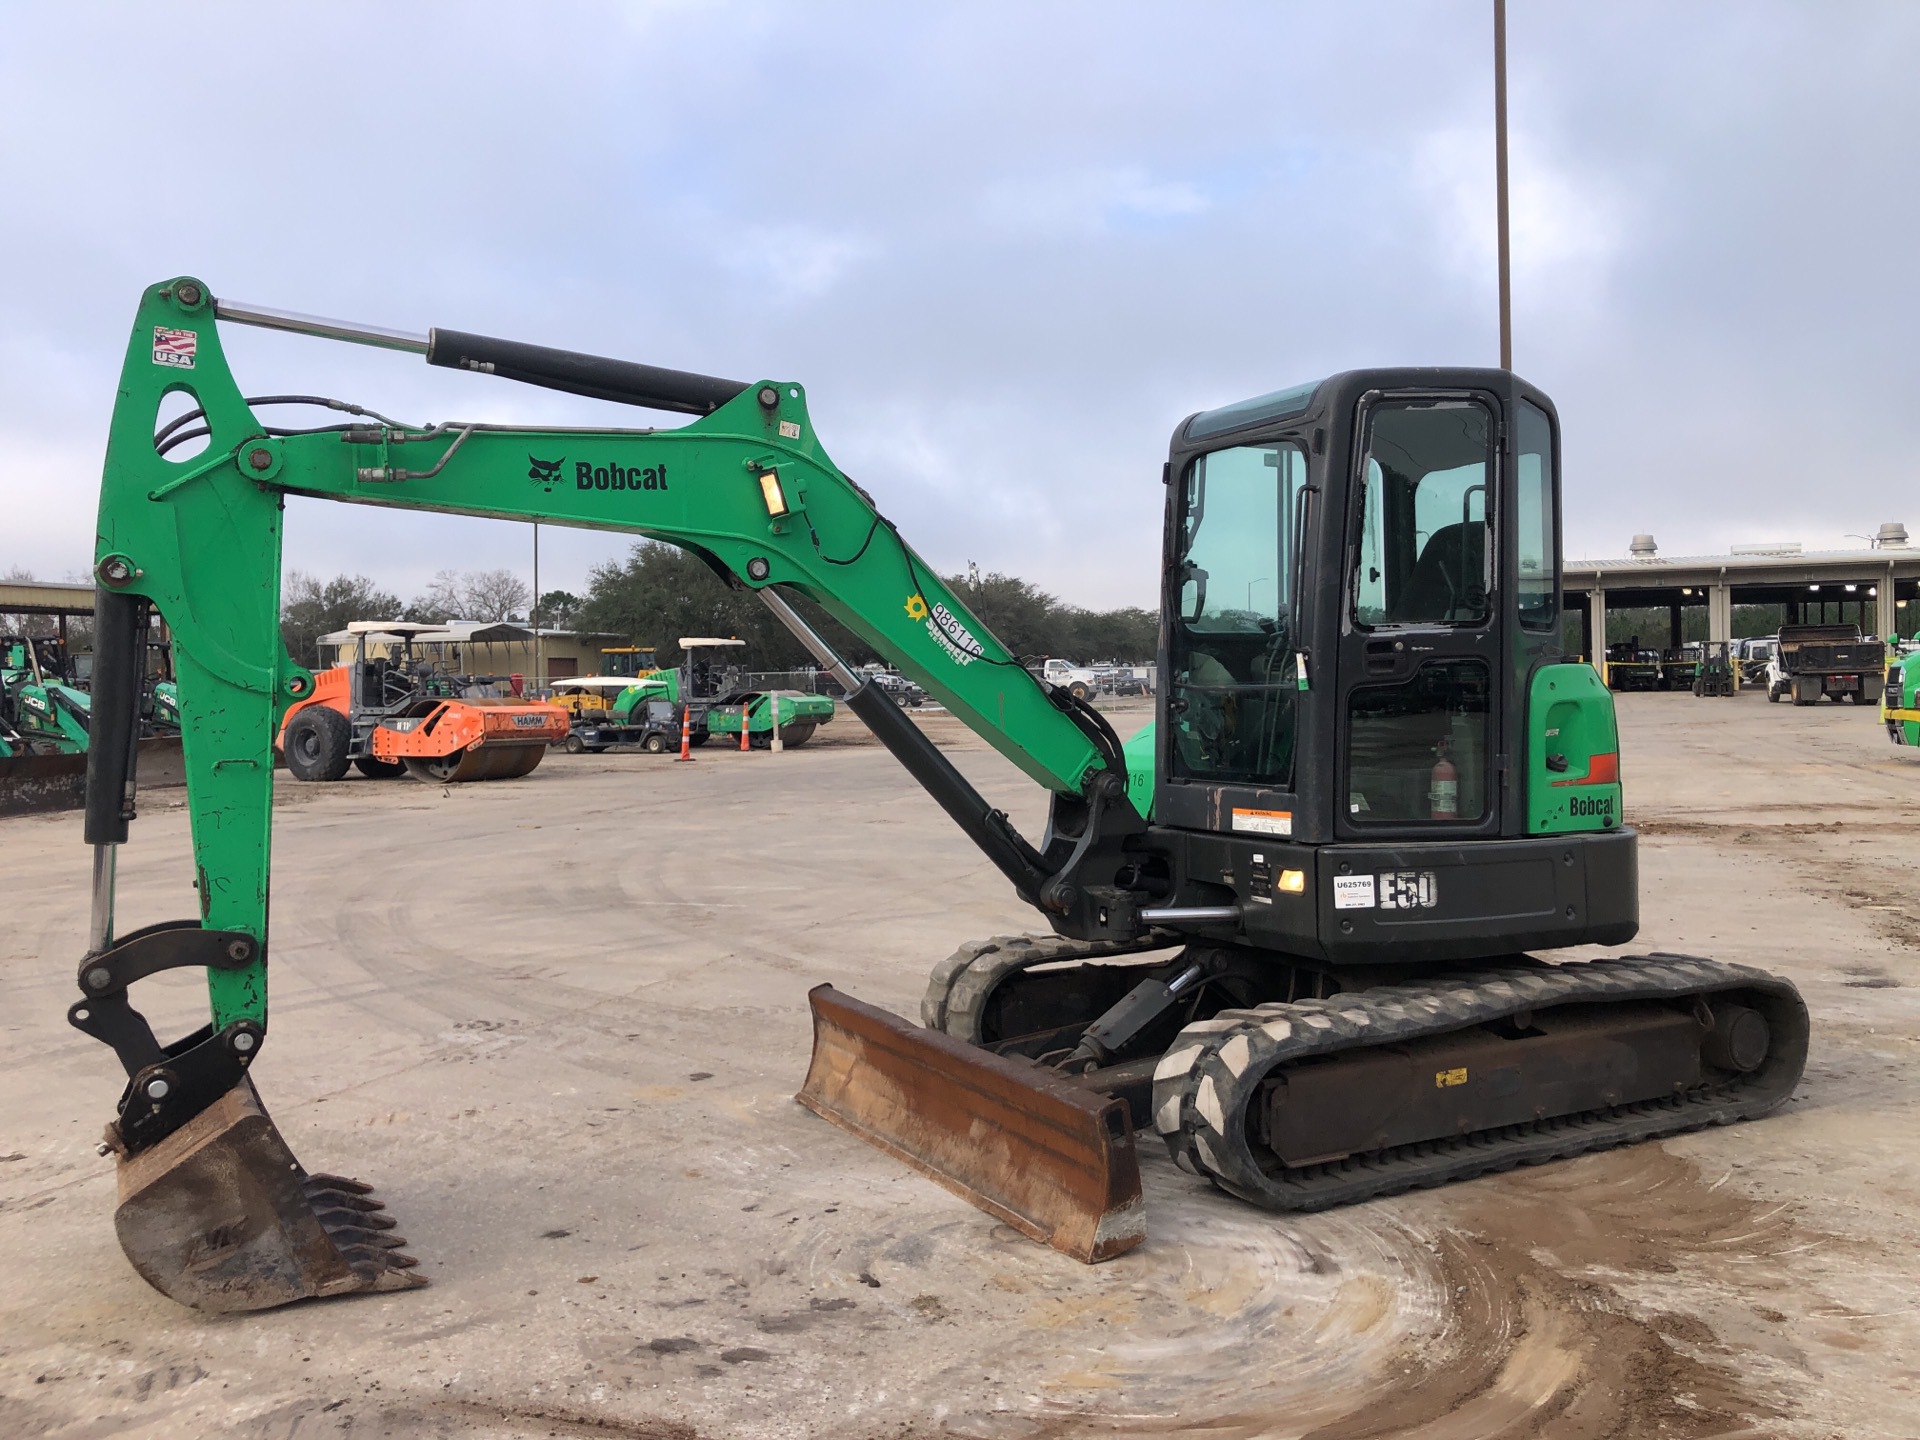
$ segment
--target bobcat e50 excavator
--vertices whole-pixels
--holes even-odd
[[[1259,1206],[1306,1210],[1765,1113],[1787,1098],[1804,1066],[1808,1017],[1792,985],[1758,970],[1669,954],[1550,965],[1526,950],[1629,941],[1637,929],[1635,834],[1624,825],[1612,702],[1592,668],[1560,658],[1557,422],[1548,398],[1509,372],[1480,369],[1361,370],[1188,417],[1168,457],[1157,723],[1124,747],[1098,711],[1027,672],[824,454],[796,383],[730,381],[442,330],[418,337],[217,302],[200,281],[181,277],[144,292],[126,357],[103,477],[96,573],[100,596],[86,836],[95,849],[92,930],[71,1023],[114,1048],[129,1077],[107,1140],[118,1156],[118,1237],[139,1273],[176,1300],[214,1312],[421,1283],[367,1186],[299,1166],[247,1079],[266,1036],[271,743],[280,710],[315,691],[277,632],[285,494],[620,530],[681,545],[766,603],[846,689],[850,706],[1042,916],[1051,934],[971,944],[933,969],[920,1027],[821,986],[811,993],[816,1043],[800,1100],[1031,1235],[1088,1261],[1119,1254],[1144,1237],[1135,1128],[1157,1131],[1180,1166]],[[228,372],[216,319],[411,351],[442,365],[698,417],[674,429],[530,429],[474,423],[404,425],[334,401],[353,418],[315,431],[267,427]],[[172,626],[201,914],[115,933],[113,859],[131,820],[138,647],[151,606]],[[882,690],[848,668],[794,606],[799,596],[836,618],[1052,794],[1046,833],[1032,843],[987,803]],[[187,965],[207,972],[210,1024],[164,1046],[128,1001],[141,977]],[[183,390],[210,443],[187,460],[157,453],[161,401]]]

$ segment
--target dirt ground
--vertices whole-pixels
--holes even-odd
[[[88,858],[74,814],[0,820],[0,1019],[9,1095],[0,1117],[0,1429],[5,1437],[499,1437],[1076,1436],[1339,1437],[1887,1437],[1920,1435],[1920,830],[1920,753],[1893,748],[1868,710],[1774,706],[1747,696],[1622,696],[1629,818],[1642,828],[1642,949],[1684,950],[1778,969],[1799,984],[1814,1013],[1813,1058],[1794,1102],[1766,1120],[1293,1221],[1215,1195],[1144,1150],[1151,1237],[1140,1251],[1091,1269],[1032,1244],[796,1106],[809,1043],[805,990],[820,980],[912,1015],[928,968],[963,940],[1028,928],[1034,917],[847,714],[793,754],[553,756],[525,781],[437,789],[406,781],[282,786],[276,840],[272,1033],[255,1080],[301,1160],[377,1183],[432,1286],[213,1321],[164,1301],[131,1272],[112,1237],[113,1166],[93,1150],[121,1083],[112,1054],[64,1024],[87,917]],[[195,913],[182,792],[153,791],[123,857],[120,927]],[[1037,831],[1040,796],[996,755],[938,716],[926,722],[983,790]],[[184,1032],[203,1008],[197,981],[166,976],[148,1012]]]

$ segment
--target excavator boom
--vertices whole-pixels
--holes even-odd
[[[697,553],[733,584],[757,591],[849,690],[849,702],[1022,893],[1067,926],[1125,925],[1073,880],[1093,837],[1139,830],[1117,738],[1093,710],[1049,692],[980,622],[823,451],[797,383],[746,384],[449,331],[416,337],[216,301],[203,282],[184,276],[144,292],[125,358],[102,483],[95,570],[100,596],[86,838],[95,848],[94,920],[71,1023],[115,1047],[128,1078],[108,1140],[122,1158],[121,1239],[137,1270],[166,1293],[205,1309],[253,1309],[312,1296],[417,1284],[362,1185],[300,1171],[246,1078],[267,1036],[270,827],[274,734],[283,711],[316,698],[315,677],[286,653],[278,629],[284,495],[574,525],[668,541]],[[677,429],[537,429],[476,423],[397,425],[336,401],[352,422],[304,431],[266,425],[227,369],[217,320],[421,353],[427,362],[698,417]],[[151,610],[171,627],[201,914],[117,937],[111,900],[114,856],[136,811],[133,751],[141,650]],[[797,607],[810,602],[881,653],[1057,797],[1055,823],[1038,846],[1018,835],[888,698],[845,668]],[[1108,1102],[1068,1141],[1054,1142],[1066,1192],[1098,1172],[1116,1210],[1138,1201],[1129,1130]],[[203,965],[211,992],[209,1025],[163,1046],[128,1001],[129,986],[159,969]],[[840,1092],[834,1118],[875,1130],[858,1086]],[[929,1136],[924,1165],[951,1171],[957,1150]],[[184,392],[194,409],[162,424],[162,404]],[[841,1053],[868,1044],[848,1028]]]

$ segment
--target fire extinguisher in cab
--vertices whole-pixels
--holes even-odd
[[[1436,820],[1457,820],[1458,794],[1458,771],[1447,757],[1448,739],[1443,738],[1437,748],[1437,760],[1431,771],[1429,793],[1430,818]]]

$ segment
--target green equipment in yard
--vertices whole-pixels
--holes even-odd
[[[1892,742],[1899,745],[1920,745],[1920,649],[1891,659],[1887,666],[1882,694],[1881,716]]]
[[[1696,697],[1731,697],[1736,691],[1736,676],[1734,662],[1731,656],[1731,644],[1727,641],[1704,641],[1691,683],[1692,694]]]
[[[783,747],[803,746],[819,726],[832,721],[835,705],[831,697],[790,690],[736,691],[720,696],[707,708],[706,719],[709,735],[739,737],[744,716],[751,748],[769,748],[777,725]]]
[[[56,653],[47,653],[51,643],[22,636],[0,637],[0,720],[18,739],[9,745],[18,753],[81,755],[88,750],[90,694],[67,681]]]
[[[1807,1055],[1807,1011],[1790,983],[1756,969],[1667,954],[1549,965],[1527,951],[1628,941],[1638,929],[1636,835],[1624,824],[1614,704],[1592,668],[1562,660],[1559,422],[1547,396],[1511,372],[1468,367],[1356,370],[1186,417],[1156,468],[1164,499],[1156,723],[1124,745],[1090,702],[1031,674],[827,455],[797,382],[720,379],[447,330],[417,336],[223,302],[186,276],[143,291],[123,365],[101,486],[94,708],[85,838],[95,847],[93,919],[71,1023],[114,1049],[127,1077],[114,1124],[121,1245],[141,1275],[180,1302],[219,1312],[419,1283],[367,1186],[300,1167],[248,1078],[268,1033],[268,897],[275,723],[315,686],[278,632],[284,498],[302,497],[604,529],[678,544],[764,603],[846,691],[846,703],[1035,911],[1045,933],[968,944],[932,969],[918,1026],[820,985],[811,993],[815,1053],[798,1099],[1020,1230],[1087,1261],[1121,1253],[1146,1237],[1136,1134],[1151,1131],[1195,1180],[1272,1210],[1310,1210],[1767,1113],[1791,1093]],[[478,423],[404,425],[334,401],[353,424],[269,429],[228,371],[219,319],[415,353],[428,363],[694,417],[679,428],[553,430]],[[129,761],[148,611],[171,624],[200,907],[193,917],[117,931],[111,882],[135,803]],[[1045,831],[1028,839],[879,687],[854,672],[813,627],[809,607],[832,617],[1049,793]],[[205,971],[212,1010],[204,1028],[162,1046],[128,999],[142,977],[183,966]],[[941,864],[897,908],[920,915],[966,877]],[[159,428],[168,397],[185,392],[195,409]],[[180,439],[205,432],[205,450],[176,459]]]

